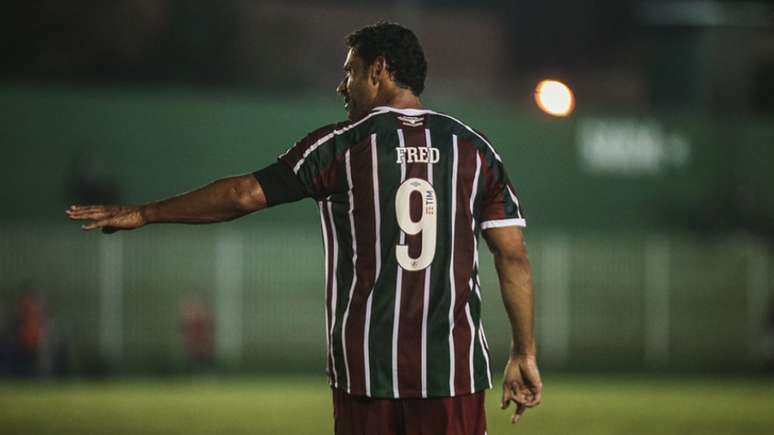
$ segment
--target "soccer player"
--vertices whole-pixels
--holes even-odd
[[[106,232],[133,229],[152,223],[209,223],[231,220],[265,208],[310,197],[318,203],[325,252],[327,371],[333,391],[335,434],[485,434],[484,391],[491,387],[490,355],[480,316],[482,291],[479,283],[478,238],[482,233],[495,259],[503,300],[512,328],[512,345],[504,375],[501,408],[515,402],[512,423],[541,400],[542,386],[537,366],[533,327],[533,294],[530,269],[520,227],[526,225],[522,209],[499,155],[484,135],[451,116],[424,108],[419,98],[423,90],[426,73],[425,55],[414,33],[398,24],[382,22],[355,31],[346,38],[348,51],[344,65],[344,78],[336,90],[343,96],[349,121],[322,127],[303,138],[269,166],[252,174],[220,179],[189,193],[139,206],[72,206],[66,213],[73,219],[90,221],[82,226],[87,230],[100,228]]]

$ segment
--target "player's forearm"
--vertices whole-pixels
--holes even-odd
[[[265,207],[265,199],[260,188],[256,189],[251,183],[255,183],[251,176],[241,176],[220,179],[196,190],[163,200],[143,205],[140,210],[145,223],[177,223],[198,224],[213,223],[231,220]]]
[[[533,331],[534,314],[533,307],[533,290],[530,265],[526,255],[526,250],[522,253],[514,254],[495,254],[495,264],[500,281],[502,297],[511,326],[512,332],[512,355],[535,355],[536,349]]]

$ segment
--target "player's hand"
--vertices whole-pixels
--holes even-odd
[[[82,225],[81,228],[85,230],[101,229],[103,233],[111,233],[121,230],[130,230],[138,228],[142,226],[146,223],[140,206],[114,205],[74,205],[65,211],[69,218],[73,220],[85,220],[90,222]]]
[[[501,405],[501,409],[506,409],[512,400],[515,404],[516,408],[511,418],[511,423],[516,423],[526,410],[528,408],[534,407],[540,404],[542,393],[542,384],[535,356],[513,356],[512,354],[505,368],[503,386],[503,391]]]

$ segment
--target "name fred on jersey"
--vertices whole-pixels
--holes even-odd
[[[433,164],[438,162],[440,158],[440,154],[439,149],[431,147],[395,147],[397,158],[395,163],[429,163]]]

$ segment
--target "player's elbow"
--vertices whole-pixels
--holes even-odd
[[[521,231],[518,227],[510,227],[496,228],[488,229],[484,234],[485,239],[490,250],[497,261],[505,263],[523,263],[527,262],[527,251]]]
[[[510,238],[505,240],[501,239],[489,244],[490,249],[495,259],[496,263],[507,264],[528,264],[528,256],[526,246],[522,238]]]
[[[233,207],[238,211],[244,214],[250,213],[266,207],[266,202],[265,195],[254,177],[249,176],[236,177],[230,186],[229,193]]]

